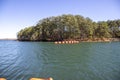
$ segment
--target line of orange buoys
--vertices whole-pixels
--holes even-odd
[[[73,40],[69,41],[56,41],[53,43],[58,44],[70,44],[79,43],[79,41]]]

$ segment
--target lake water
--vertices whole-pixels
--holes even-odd
[[[120,80],[120,42],[112,42],[110,43],[106,42],[90,43],[84,42],[77,44],[56,44],[48,42],[27,42],[9,41],[0,41],[0,77],[4,77],[8,79],[6,80],[28,80],[32,77],[45,77],[45,78],[49,77],[53,77],[54,79],[55,80]]]

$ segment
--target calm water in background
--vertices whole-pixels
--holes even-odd
[[[57,45],[51,42],[52,43],[44,42],[27,42],[9,41],[0,41],[0,77],[4,77],[8,79],[9,80],[28,80],[32,77],[53,77],[54,79],[55,80],[120,80],[120,42],[113,42],[109,43],[105,42],[93,43],[88,43],[70,44],[57,44]]]

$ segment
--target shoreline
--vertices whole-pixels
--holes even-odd
[[[56,41],[53,43],[58,44],[73,44],[71,43],[75,44],[74,43],[87,42],[119,42],[120,40],[120,38],[97,38],[91,39],[85,38],[87,39],[82,39],[74,40],[70,40]]]
[[[20,40],[13,38],[3,38],[5,39],[0,39],[0,41],[3,40],[9,40],[7,41],[11,40],[9,41],[15,41],[28,42],[55,42],[53,43],[60,42],[69,41],[73,41],[86,42],[111,42],[120,41],[120,38],[99,38],[89,39],[87,38],[83,39],[79,39],[73,40],[75,39],[70,39],[59,41],[48,41],[50,40],[46,41],[38,41],[24,40]]]
[[[0,39],[1,40],[8,40],[17,41],[17,39],[15,38],[2,38],[4,39]]]
[[[120,41],[120,38],[95,38],[93,39],[88,39],[80,40],[80,42],[111,42]]]

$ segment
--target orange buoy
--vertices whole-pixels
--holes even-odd
[[[66,45],[68,42],[69,41],[65,41]]]
[[[63,42],[60,41],[57,43],[61,44]]]
[[[71,43],[71,41],[68,41],[68,43]]]
[[[66,43],[64,42],[66,41],[62,41],[62,44]]]
[[[57,40],[56,42],[53,43],[58,44]]]

